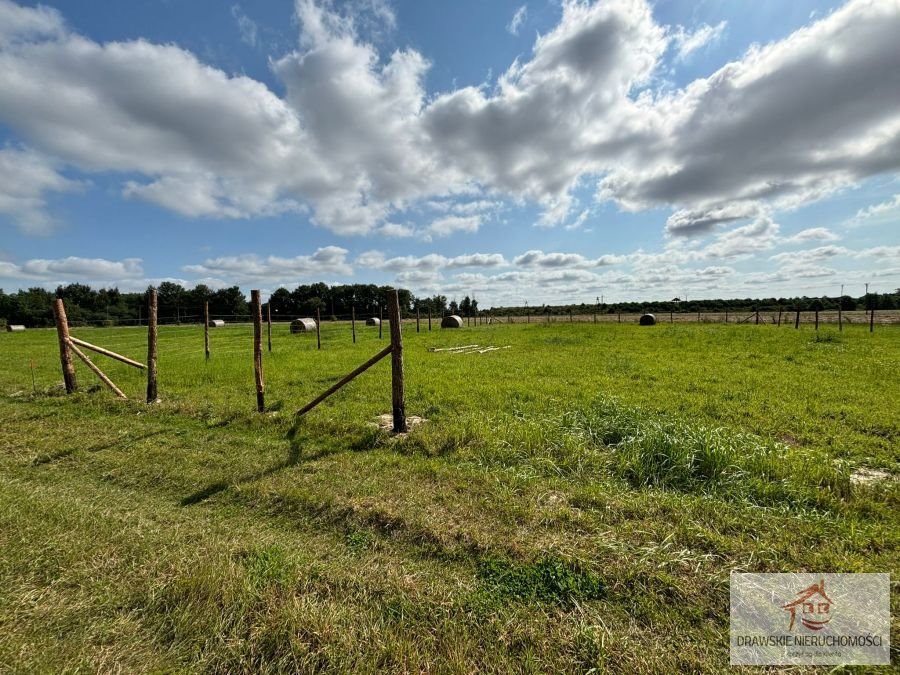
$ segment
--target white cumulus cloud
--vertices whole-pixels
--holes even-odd
[[[658,87],[658,72],[671,48],[684,57],[721,37],[725,24],[688,29],[659,25],[647,0],[563,1],[559,24],[535,39],[532,50],[501,73],[495,86],[471,86],[427,93],[428,58],[414,48],[400,46],[387,54],[378,51],[378,34],[395,26],[394,14],[383,0],[359,0],[343,4],[295,0],[299,34],[296,49],[271,62],[284,95],[251,78],[225,73],[178,46],[140,40],[100,43],[68,29],[58,11],[0,1],[0,122],[55,168],[122,175],[122,193],[191,217],[238,218],[307,212],[311,222],[341,234],[409,235],[395,215],[425,202],[524,200],[541,206],[543,224],[580,226],[575,188],[597,180],[597,198],[631,211],[662,207],[674,211],[666,226],[669,234],[704,235],[743,219],[754,221],[825,196],[868,177],[900,170],[900,0],[851,0],[829,15],[773,43],[751,47],[742,57],[674,92]],[[486,211],[449,211],[426,227],[423,237],[475,232],[484,225]],[[4,212],[33,230],[45,208],[7,205]],[[45,178],[36,200],[68,184]]]

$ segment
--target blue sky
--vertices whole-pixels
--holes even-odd
[[[164,0],[0,2],[0,287],[9,290],[77,281],[132,290],[165,280],[271,289],[313,281],[397,283],[419,294],[477,295],[483,305],[604,300],[819,295],[900,287],[900,49],[900,0],[807,1],[635,0],[524,2],[351,0],[242,3]]]

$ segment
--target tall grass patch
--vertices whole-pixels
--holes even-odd
[[[800,450],[742,431],[720,427],[712,427],[623,405],[612,397],[599,397],[591,407],[581,411],[575,418],[575,429],[594,444],[608,447],[613,452],[610,465],[614,473],[636,487],[659,487],[685,491],[728,495],[766,504],[785,503],[797,506],[833,506],[836,501],[849,496],[849,474],[821,452],[807,449]]]

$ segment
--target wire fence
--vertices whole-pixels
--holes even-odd
[[[503,324],[580,322],[601,323],[635,323],[646,313],[638,312],[550,312],[536,310],[528,313],[502,314],[484,310],[476,314],[460,315],[466,326]],[[695,323],[762,324],[785,325],[796,321],[797,310],[770,310],[724,309],[715,311],[686,312],[668,311],[651,312],[659,323]],[[800,324],[816,323],[817,314],[819,324],[836,324],[840,322],[852,325],[871,322],[870,312],[866,310],[839,311],[835,310],[800,310],[799,315]],[[204,318],[201,314],[159,317],[158,322],[161,337],[166,331],[202,329]],[[109,328],[146,327],[147,319],[69,321],[71,328]],[[210,314],[211,330],[241,326],[252,329],[252,316],[248,314]],[[369,319],[388,320],[383,316],[372,312],[352,314],[321,315],[321,324],[353,323],[363,327]],[[875,310],[874,323],[878,325],[900,324],[900,310]],[[286,315],[272,313],[272,326],[286,326],[296,319],[317,319],[307,314]],[[402,318],[403,324],[416,323],[416,313],[408,313]],[[430,317],[433,326],[438,326],[447,313]],[[420,312],[418,320],[421,324],[427,324],[430,316]],[[212,321],[223,321],[225,326],[212,326]]]

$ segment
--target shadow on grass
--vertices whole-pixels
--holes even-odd
[[[57,417],[57,412],[47,412],[45,413],[35,413],[19,417],[5,418],[0,418],[0,425],[4,425],[16,423],[24,423],[44,420]]]
[[[203,502],[233,486],[243,485],[257,481],[275,474],[281,471],[298,465],[302,462],[314,461],[337,451],[324,448],[304,456],[302,446],[297,436],[299,421],[289,431],[285,438],[289,441],[288,454],[286,459],[262,470],[245,474],[232,481],[217,481],[184,498],[180,502],[180,506],[191,506]]]
[[[124,439],[119,439],[109,442],[100,443],[86,448],[79,446],[68,448],[49,455],[43,455],[34,459],[32,463],[35,466],[43,465],[66,458],[80,450],[87,452],[97,452],[118,447],[123,450],[128,448],[139,442],[149,438],[169,433],[167,430],[158,430],[137,436]]]

